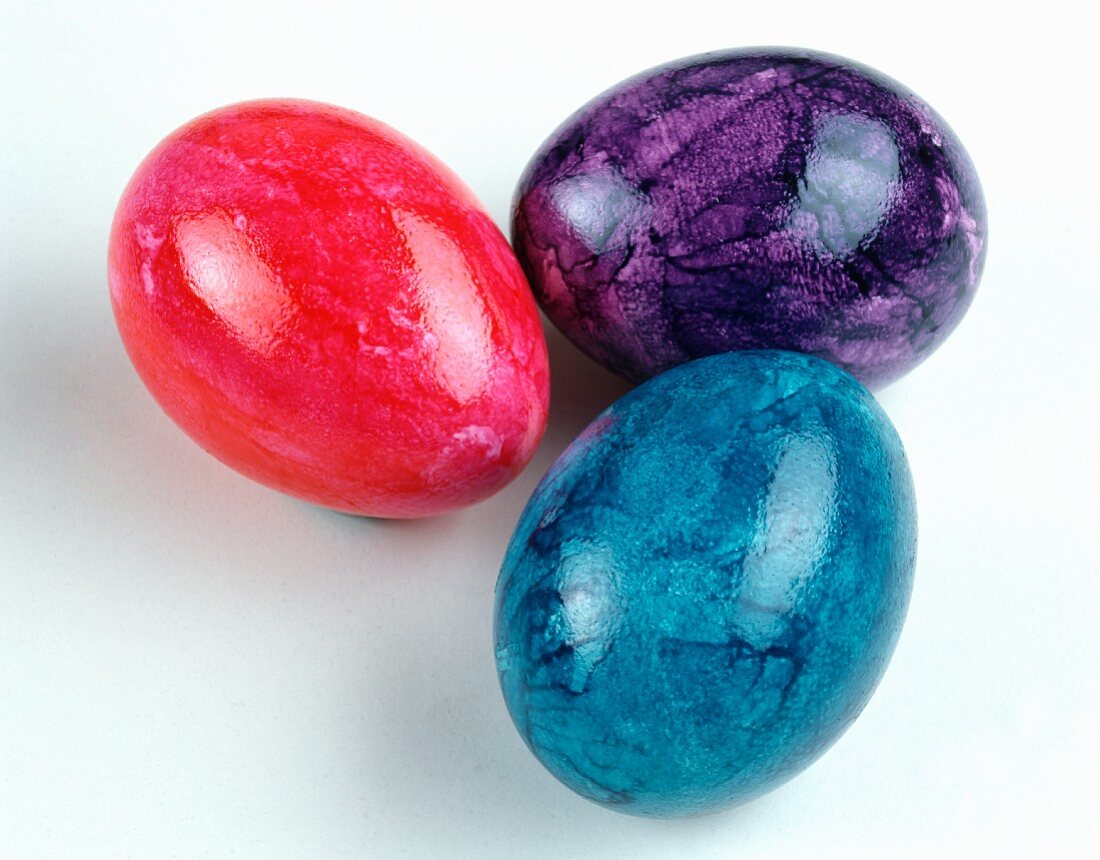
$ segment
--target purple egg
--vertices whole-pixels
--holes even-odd
[[[585,105],[558,129],[531,160],[517,189],[513,215],[513,242],[537,297],[554,324],[593,359],[636,382],[694,358],[733,350],[770,348],[806,352],[832,361],[872,387],[894,380],[923,360],[957,325],[973,298],[984,263],[987,228],[985,203],[974,167],[955,134],[931,108],[903,86],[870,68],[820,52],[792,49],[745,49],[710,53],[672,62],[626,80]]]

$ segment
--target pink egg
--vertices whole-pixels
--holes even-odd
[[[376,120],[341,108],[298,100],[265,100],[224,107],[191,121],[158,145],[139,167],[118,204],[110,241],[109,280],[116,321],[134,367],[166,413],[202,447],[244,475],[296,497],[349,513],[386,517],[414,517],[435,514],[479,501],[506,485],[528,463],[544,431],[548,404],[548,367],[544,338],[530,290],[507,242],[473,195],[450,170],[418,145]]]

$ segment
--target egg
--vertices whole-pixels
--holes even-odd
[[[600,415],[552,466],[525,508],[508,548],[496,589],[495,646],[500,683],[513,721],[530,749],[552,774],[582,796],[618,811],[646,816],[679,816],[713,811],[758,797],[799,773],[825,751],[858,716],[883,674],[901,629],[911,589],[916,545],[915,497],[903,447],[888,418],[862,384],[833,364],[808,355],[775,351],[741,351],[687,362],[637,387]]]
[[[412,141],[377,120],[339,107],[299,100],[262,100],[216,109],[173,132],[142,162],[119,201],[108,246],[110,294],[119,333],[142,380],[167,414],[202,447],[242,474],[290,495],[340,511],[379,517],[415,517],[440,513],[484,499],[510,481],[529,461],[545,427],[548,403],[548,363],[537,309],[511,248],[468,188],[441,162]]]
[[[987,212],[975,168],[955,134],[931,108],[900,84],[867,67],[832,55],[798,49],[740,49],[684,58],[623,81],[578,110],[539,148],[519,182],[513,212],[513,241],[538,300],[555,325],[592,358],[635,382],[695,358],[739,349],[782,349],[808,353],[831,360],[874,388],[904,375],[930,354],[959,323],[977,289],[986,254]]]

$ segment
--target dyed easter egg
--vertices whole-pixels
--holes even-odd
[[[755,798],[801,771],[827,749],[858,715],[884,672],[902,624],[910,593],[916,542],[915,502],[905,454],[891,423],[864,387],[836,366],[805,354],[746,350],[697,360],[658,376],[623,397],[593,422],[552,467],[525,508],[508,549],[496,590],[495,636],[498,673],[512,719],[534,754],[562,782],[585,797],[625,813],[674,816],[707,812]]]
[[[513,218],[513,242],[543,309],[562,332],[598,362],[637,381],[694,358],[732,350],[774,348],[810,353],[831,360],[871,386],[888,383],[918,364],[955,328],[973,299],[984,262],[987,226],[984,200],[972,163],[953,132],[935,112],[900,84],[866,67],[818,51],[754,49],[704,54],[658,67],[615,86],[570,117],[535,154],[517,189]]]
[[[529,461],[545,427],[548,402],[548,360],[538,314],[522,272],[505,239],[468,189],[443,164],[413,142],[376,120],[341,108],[297,100],[265,100],[225,107],[198,118],[168,136],[141,164],[118,205],[110,241],[109,276],[112,302],[121,337],[141,378],[168,415],[206,450],[247,476],[291,495],[341,511],[380,517],[412,517],[434,514],[478,501],[508,483]]]

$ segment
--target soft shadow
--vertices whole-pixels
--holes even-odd
[[[551,366],[551,406],[549,424],[540,455],[551,454],[551,461],[604,409],[632,388],[632,384],[594,362],[569,341],[551,323],[543,320]]]

